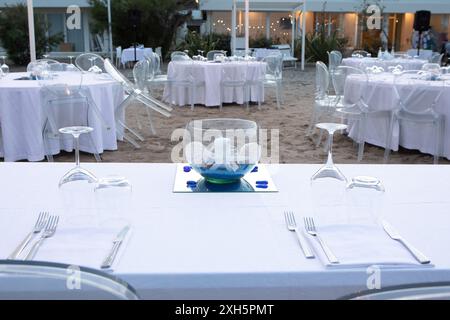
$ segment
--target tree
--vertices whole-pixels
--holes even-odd
[[[17,65],[26,65],[30,60],[29,36],[28,27],[28,22],[27,7],[22,4],[12,6],[8,6],[0,11],[0,38],[2,45],[6,50],[9,58]],[[36,52],[38,57],[45,53],[46,49],[59,44],[63,41],[63,34],[58,34],[50,37],[46,37],[46,33],[49,27],[38,15],[35,15],[35,30]]]
[[[195,0],[111,0],[112,22],[113,39],[116,46],[128,47],[134,42],[136,37],[137,42],[149,47],[155,47],[162,46],[165,53],[169,50],[173,42],[177,29],[189,19],[190,15],[190,10],[197,5]],[[108,29],[107,4],[107,0],[88,0],[92,6],[92,15],[93,21],[92,28],[94,32],[101,33]],[[129,21],[129,14],[130,10],[139,10],[141,14],[141,23],[137,30],[137,34],[135,36]]]

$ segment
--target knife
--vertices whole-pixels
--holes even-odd
[[[106,269],[111,267],[124,240],[126,236],[130,229],[130,226],[128,225],[121,230],[113,241],[113,245],[109,253],[103,262],[101,266],[102,269]]]
[[[423,254],[404,239],[397,231],[394,227],[387,222],[388,221],[383,220],[382,223],[383,227],[385,231],[392,239],[397,241],[401,243],[415,258],[417,260],[422,264],[429,264],[430,260]]]

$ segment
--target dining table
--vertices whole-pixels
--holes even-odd
[[[365,142],[385,148],[392,110],[398,110],[400,106],[395,87],[395,74],[383,72],[375,74],[369,74],[367,84],[362,76],[358,75],[349,76],[345,84],[344,97],[345,101],[354,102],[358,100],[363,89],[363,98],[368,107],[369,115],[365,122],[363,138]],[[450,159],[450,113],[449,106],[450,100],[450,75],[440,75],[440,79],[433,81],[419,78],[408,81],[403,80],[403,83],[397,83],[397,87],[401,90],[407,90],[411,96],[408,98],[409,104],[420,107],[419,111],[429,107],[444,117],[445,126],[443,132],[443,147],[441,156]],[[395,122],[390,149],[398,152],[399,146],[429,154],[434,154],[435,142],[435,133],[432,126],[418,125],[412,123],[404,122],[401,127]],[[355,122],[350,122],[349,137],[357,141],[358,129]],[[436,103],[433,105],[434,99]]]
[[[25,72],[8,73],[0,79],[0,156],[6,161],[18,161],[22,160],[35,161],[42,161],[46,155],[43,138],[43,130],[45,122],[43,87],[39,80],[30,80],[30,74]],[[103,121],[97,116],[90,116],[90,125],[94,130],[92,137],[98,153],[102,153],[106,150],[117,150],[117,139],[115,121],[115,111],[124,99],[124,91],[120,84],[107,74],[84,73],[82,77],[81,88],[86,96],[92,100],[100,111]],[[70,72],[54,72],[54,79],[46,81],[47,85],[65,84],[69,87],[80,88],[80,79],[78,75],[74,75]],[[52,138],[49,142],[49,149],[53,156],[63,150],[69,151],[73,150],[73,143],[69,138],[62,141]],[[80,142],[81,151],[92,153],[95,151],[93,145],[86,137],[82,136]],[[75,116],[69,112],[63,113],[64,118],[71,120]],[[94,114],[92,107],[90,112]]]
[[[341,61],[343,66],[347,66],[364,69],[374,67],[374,66],[381,67],[386,71],[388,71],[389,67],[394,67],[401,66],[402,70],[406,71],[411,70],[421,70],[423,66],[429,61],[424,59],[408,58],[404,58],[384,59],[369,57],[352,57],[350,58],[345,58]]]
[[[136,61],[140,61],[145,60],[146,57],[151,55],[153,53],[153,49],[151,48],[144,48],[138,47],[137,46],[136,51],[134,47],[129,47],[131,48],[126,48],[122,51],[121,62],[121,63],[125,65],[126,63]]]
[[[189,90],[189,84],[179,85],[175,84],[171,85],[170,82],[189,82],[192,78],[196,84],[203,84],[196,87],[195,100],[195,104],[200,104],[208,107],[219,106],[221,102],[243,104],[244,102],[244,93],[241,86],[229,87],[225,87],[222,95],[221,93],[222,89],[221,82],[223,77],[223,73],[225,68],[230,76],[229,80],[237,82],[253,82],[250,86],[249,100],[253,102],[264,102],[264,87],[255,83],[259,80],[263,79],[266,71],[266,63],[255,61],[230,61],[226,62],[212,61],[171,61],[168,66],[168,76],[169,82],[165,87],[163,99],[167,102],[182,106],[191,104],[191,98]]]
[[[358,292],[394,286],[450,281],[450,214],[450,199],[447,194],[450,187],[450,166],[426,165],[337,165],[348,179],[357,176],[372,176],[378,178],[384,186],[383,205],[377,208],[377,220],[365,219],[368,210],[349,211],[349,203],[327,203],[326,197],[318,196],[322,191],[311,185],[310,178],[321,165],[303,164],[265,164],[278,189],[278,193],[173,193],[174,178],[179,164],[116,163],[85,163],[81,165],[98,176],[121,175],[130,181],[133,189],[108,189],[94,192],[94,185],[87,183],[75,183],[58,189],[59,178],[74,165],[67,163],[1,163],[0,168],[2,199],[0,206],[0,259],[6,258],[29,231],[41,210],[60,216],[60,222],[54,236],[46,240],[35,257],[37,261],[57,262],[99,269],[117,231],[127,225],[131,225],[131,231],[111,269],[105,271],[128,282],[143,299],[336,299]],[[284,211],[292,211],[300,228],[304,217],[313,216],[320,232],[325,232],[327,225],[341,225],[339,237],[327,244],[336,250],[338,242],[342,244],[338,256],[364,256],[367,252],[381,254],[390,246],[403,258],[409,265],[375,265],[376,259],[369,265],[333,267],[325,264],[312,237],[305,236],[317,255],[314,259],[305,259],[294,232],[287,230]],[[379,219],[387,220],[398,232],[431,260],[429,265],[418,264],[405,248],[387,236],[377,223]],[[354,227],[364,220],[374,233],[367,234]],[[369,238],[375,233],[383,238]],[[352,240],[355,236],[364,242]]]

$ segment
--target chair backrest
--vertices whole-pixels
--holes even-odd
[[[161,60],[162,58],[162,47],[158,47],[155,49],[155,53],[159,56],[160,56]]]
[[[436,63],[427,63],[422,66],[422,70],[425,71],[432,72],[436,74],[440,74],[441,73],[441,69],[440,64]]]
[[[326,97],[328,92],[330,79],[330,75],[328,71],[328,69],[324,63],[320,61],[316,62],[316,90],[315,95],[316,99],[322,99]]]
[[[107,73],[115,80],[119,82],[123,86],[124,90],[128,93],[132,92],[135,88],[132,82],[127,79],[111,62],[108,58],[104,60],[104,67]]]
[[[442,61],[444,56],[444,54],[434,53],[430,60],[430,63],[434,63],[439,65],[440,66],[442,65]]]
[[[362,292],[360,292],[341,298],[341,300],[450,300],[450,282],[443,282],[441,283],[427,283],[383,288],[379,290],[373,290]]]
[[[437,117],[434,107],[441,98],[446,81],[438,79],[435,73],[427,71],[409,70],[395,75],[394,82],[394,88],[400,111],[401,110],[405,113],[412,116],[432,115]]]
[[[263,61],[267,64],[266,69],[266,75],[268,75],[278,80],[282,80],[283,60],[283,56],[279,55],[270,55],[263,59]]]
[[[336,94],[345,98],[341,101],[345,109],[346,108],[358,108],[362,111],[366,111],[368,107],[365,101],[365,93],[368,82],[368,76],[366,72],[358,68],[351,67],[347,66],[340,66],[330,71],[333,87]],[[348,79],[352,77],[357,78],[353,80],[358,81],[358,86],[352,86],[352,90],[351,94],[346,95],[346,88]]]
[[[369,52],[368,52],[364,50],[355,50],[354,52],[353,50],[352,57],[368,57],[370,56]]]
[[[171,54],[171,60],[173,61],[175,57],[186,60],[190,60],[190,57],[184,52],[180,51],[176,51]]]
[[[155,52],[156,53],[152,53],[149,57],[151,61],[151,72],[153,76],[160,75],[162,74],[161,69],[162,60],[162,56]]]
[[[56,263],[50,263],[30,261],[22,261],[10,260],[6,261],[0,260],[0,300],[7,300],[99,300],[138,300],[139,298],[135,290],[132,286],[120,279],[100,271],[83,267],[74,266]]]
[[[136,63],[133,69],[133,74],[135,85],[141,90],[145,90],[147,86],[147,81],[149,77],[148,75],[149,71],[149,63],[146,59],[140,61]]]
[[[117,47],[116,48],[116,58],[121,58],[122,56],[122,48],[123,47],[119,46]]]
[[[209,61],[213,61],[215,58],[215,57],[217,54],[222,55],[226,55],[225,51],[221,50],[212,50],[207,53],[207,58]]]
[[[341,65],[342,61],[342,53],[338,51],[334,50],[335,51],[328,52],[329,64],[329,68],[332,69],[333,69]]]
[[[104,65],[104,60],[100,55],[92,53],[86,53],[79,55],[75,60],[75,64],[80,70],[85,71],[89,71],[87,72],[94,70],[95,67],[99,68],[102,72],[106,72]]]

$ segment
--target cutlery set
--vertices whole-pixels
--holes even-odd
[[[322,238],[313,218],[309,217],[304,217],[304,224],[305,234],[309,235],[312,238],[317,240],[329,262],[335,265],[340,263],[338,259],[327,244]],[[398,233],[396,229],[387,222],[383,220],[382,222],[383,228],[387,235],[392,239],[402,244],[413,256],[420,264],[430,264],[431,261],[422,253],[408,242]],[[295,233],[299,241],[300,246],[306,258],[310,259],[315,257],[314,256],[308,242],[297,226],[293,212],[285,212],[285,219],[288,230]]]
[[[29,261],[34,259],[39,249],[45,240],[55,236],[59,221],[59,216],[55,216],[51,215],[47,212],[41,212],[38,217],[34,226],[30,232],[12,253],[8,256],[7,260],[22,260]],[[101,266],[102,269],[111,268],[122,244],[131,228],[130,226],[126,226],[119,232],[113,241],[113,245]],[[28,252],[25,251],[33,241],[35,240]]]
[[[28,235],[24,239],[14,251],[8,257],[9,260],[18,260],[25,251],[33,239],[37,237],[37,239],[23,259],[24,260],[32,260],[36,254],[39,248],[44,241],[54,235],[59,221],[59,216],[52,216],[47,212],[41,212],[39,215],[34,227]]]

